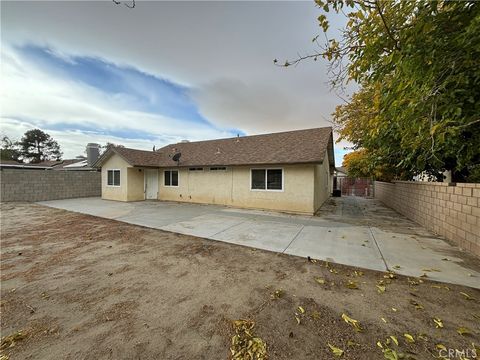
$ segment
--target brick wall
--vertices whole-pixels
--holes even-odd
[[[480,184],[459,183],[455,184],[426,182],[417,182],[397,181],[393,183],[377,182],[375,184],[375,196],[386,205],[394,209],[408,218],[422,225],[426,228],[457,244],[464,249],[480,257]]]
[[[71,198],[97,196],[101,196],[101,173],[89,171],[65,171],[43,170],[15,169],[1,169],[0,174],[0,200],[5,202],[10,201],[38,201]]]

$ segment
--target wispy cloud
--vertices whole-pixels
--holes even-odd
[[[2,131],[18,137],[25,128],[38,127],[57,134],[67,156],[75,155],[68,138],[87,138],[91,142],[101,138],[113,142],[135,144],[141,148],[149,148],[186,138],[193,140],[234,135],[239,131],[212,125],[200,115],[193,100],[189,97],[187,88],[167,80],[158,78],[130,67],[124,68],[100,59],[63,54],[59,56],[57,51],[36,46],[28,46],[17,48],[3,46],[2,51],[3,62],[2,67]]]
[[[5,1],[1,3],[2,57],[2,116],[9,119],[10,131],[15,131],[12,122],[20,122],[15,135],[20,135],[21,124],[43,127],[71,137],[87,134],[92,139],[111,136],[111,141],[122,142],[138,141],[140,147],[150,148],[152,143],[159,145],[166,139],[204,139],[230,136],[238,132],[250,134],[330,125],[330,115],[341,101],[327,86],[327,62],[322,59],[286,69],[274,66],[273,59],[291,58],[313,51],[315,46],[310,39],[319,32],[317,21],[318,11],[313,2],[184,2],[150,1],[140,2],[133,11],[106,1],[87,2],[77,1]],[[346,18],[329,14],[333,30],[341,26]],[[66,155],[72,155],[71,142],[65,142]]]

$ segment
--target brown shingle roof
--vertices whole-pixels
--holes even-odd
[[[164,155],[157,152],[134,149],[122,147],[110,147],[93,165],[93,167],[99,167],[114,153],[116,153],[131,165],[133,166],[154,167],[159,167],[162,162]]]
[[[159,149],[155,152],[115,147],[110,150],[118,154],[133,166],[169,167],[178,165],[171,159],[174,154],[180,152],[181,156],[179,166],[252,165],[259,165],[305,163],[322,163],[327,150],[330,160],[333,165],[333,150],[332,129],[328,127],[318,128],[260,135],[247,136],[223,139],[172,144]],[[102,156],[95,166],[100,166],[106,157]]]

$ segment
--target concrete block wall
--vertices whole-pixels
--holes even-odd
[[[101,173],[94,171],[65,171],[43,170],[17,169],[0,169],[0,201],[4,202],[15,201],[25,201],[29,202],[82,197],[101,196]]]
[[[450,184],[446,183],[398,181],[389,183],[375,181],[375,197],[381,201],[387,206],[392,208],[415,222],[455,243],[462,248],[480,257],[480,184],[464,183]]]

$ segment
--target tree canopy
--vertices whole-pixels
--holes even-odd
[[[21,158],[30,163],[39,163],[48,160],[60,160],[62,155],[59,144],[48,134],[39,129],[34,129],[26,132],[19,142],[17,144]]]
[[[332,86],[337,87],[353,81],[359,84],[359,90],[352,95],[345,104],[339,105],[333,115],[341,138],[351,141],[357,149],[365,149],[364,155],[374,169],[379,166],[390,171],[393,178],[411,179],[414,174],[425,173],[440,178],[442,171],[451,170],[455,181],[475,181],[480,178],[480,1],[442,1],[428,0],[402,1],[380,0],[315,0],[322,13],[317,20],[327,36],[325,44],[321,45],[317,37],[313,40],[319,44],[319,51],[283,64],[289,66],[305,59],[323,57],[329,61]],[[344,13],[348,19],[338,38],[328,38],[329,24],[326,14],[331,11]]]
[[[7,135],[3,135],[1,138],[0,143],[0,159],[3,160],[8,160],[19,161],[20,153],[17,148],[15,141],[12,141]]]

